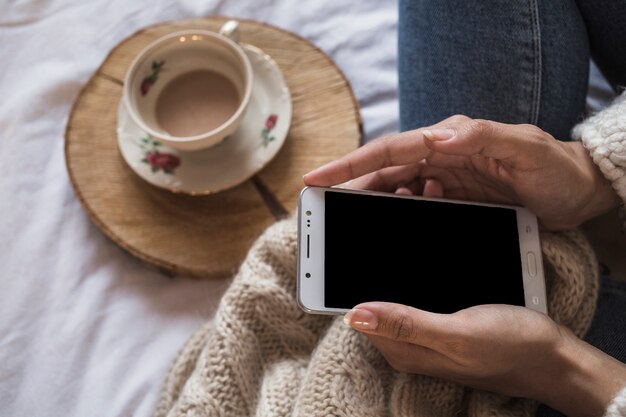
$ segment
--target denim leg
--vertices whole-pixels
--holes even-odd
[[[626,362],[626,281],[602,275],[598,304],[590,329],[585,338],[587,342],[622,362]],[[545,406],[540,406],[536,415],[538,417],[552,417],[563,416],[562,414]]]
[[[591,53],[597,66],[612,85],[616,92],[621,88],[626,87],[626,2],[622,0],[576,0],[587,28],[590,42]]]
[[[588,342],[622,362],[626,363],[626,281],[606,276],[602,276],[600,294],[598,304],[591,327],[585,338]]]
[[[588,77],[589,47],[585,26],[574,0],[437,0],[399,0],[399,85],[401,130],[408,130],[435,123],[454,114],[458,114],[510,123],[531,123],[539,126],[559,139],[567,140],[572,126],[580,120],[584,108]]]

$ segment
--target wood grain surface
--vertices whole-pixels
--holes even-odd
[[[115,47],[84,88],[74,104],[67,126],[65,149],[68,172],[76,194],[93,222],[111,239],[133,255],[169,274],[201,278],[224,278],[234,273],[253,242],[267,226],[295,211],[299,192],[302,187],[302,175],[313,168],[355,149],[361,143],[362,129],[358,106],[347,79],[327,56],[307,40],[273,26],[252,21],[240,20],[240,41],[260,47],[278,63],[290,88],[293,102],[293,117],[289,133],[284,145],[274,160],[256,176],[237,187],[215,195],[193,196],[172,193],[150,185],[138,177],[124,162],[117,146],[116,129],[117,108],[121,98],[124,75],[131,61],[142,48],[163,35],[190,28],[216,30],[229,18],[212,17],[160,24],[141,30]]]

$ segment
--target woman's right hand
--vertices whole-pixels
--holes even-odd
[[[483,120],[471,119],[465,116],[453,116],[433,126],[377,139],[358,149],[305,175],[303,180],[307,185],[332,186],[351,180],[347,188],[364,189],[475,201],[521,205],[530,209],[547,228],[554,230],[574,227],[615,207],[618,202],[618,197],[579,142],[561,142],[534,125],[512,125]]]
[[[579,339],[569,330],[551,320],[548,316],[524,307],[505,305],[480,305],[449,314],[437,314],[394,303],[370,302],[355,306],[345,317],[345,322],[353,328],[366,335],[395,369],[402,372],[414,373],[452,380],[464,385],[512,396],[535,399],[570,416],[601,416],[610,402],[626,382],[626,365]]]

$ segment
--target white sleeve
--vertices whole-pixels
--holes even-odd
[[[575,127],[572,133],[574,139],[581,140],[586,149],[590,152],[591,157],[606,178],[611,182],[613,187],[623,202],[626,202],[626,92],[623,92],[610,106],[590,117]]]
[[[613,399],[607,408],[606,413],[605,411],[604,417],[626,417],[626,387],[624,387]]]

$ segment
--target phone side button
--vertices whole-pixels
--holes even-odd
[[[537,274],[537,266],[535,254],[532,252],[528,252],[527,255],[527,262],[529,275],[534,278]]]

